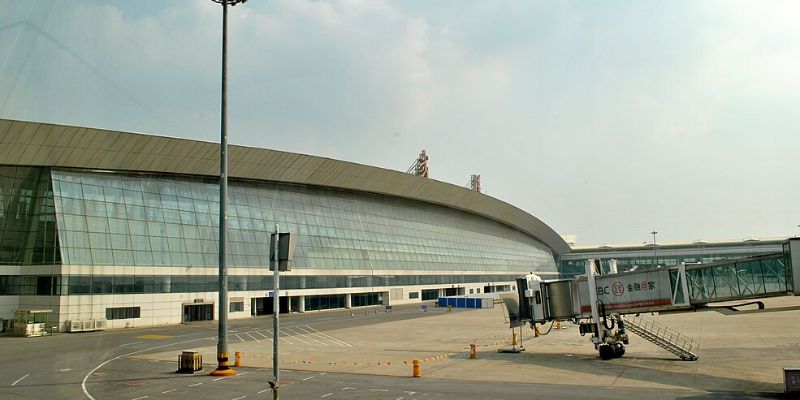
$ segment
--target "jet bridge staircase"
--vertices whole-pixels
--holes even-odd
[[[697,342],[690,338],[678,332],[656,322],[645,318],[639,314],[633,315],[624,317],[624,325],[628,330],[670,352],[681,358],[683,360],[694,361],[699,357],[690,350],[697,347]]]
[[[512,327],[526,321],[533,325],[553,321],[572,321],[578,324],[582,335],[590,332],[592,342],[604,360],[624,355],[624,344],[628,343],[628,330],[686,360],[695,360],[699,357],[691,351],[697,347],[696,342],[680,333],[641,317],[641,313],[693,311],[707,310],[736,311],[732,306],[715,306],[710,304],[800,293],[794,282],[800,282],[800,238],[793,238],[784,243],[783,252],[747,258],[721,261],[708,264],[681,265],[665,268],[600,275],[600,260],[587,260],[587,274],[568,280],[543,281],[536,274],[517,279],[518,297],[504,300],[509,309]]]

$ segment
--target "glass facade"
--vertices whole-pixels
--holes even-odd
[[[58,247],[52,189],[50,182],[49,170],[44,168],[0,166],[0,265],[29,265],[56,264],[60,263],[60,254]]]
[[[368,194],[302,186],[255,182],[231,181],[229,185],[228,233],[229,237],[229,266],[244,268],[263,268],[267,265],[269,236],[277,222],[281,230],[300,234],[292,269],[424,270],[451,271],[525,271],[556,272],[552,252],[543,244],[505,225],[468,213],[420,202]],[[53,193],[63,264],[71,265],[164,266],[217,266],[218,211],[218,186],[216,180],[169,175],[165,176],[110,173],[53,169],[52,173]]]

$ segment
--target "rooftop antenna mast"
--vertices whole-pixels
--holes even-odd
[[[424,148],[420,153],[418,157],[407,170],[406,173],[412,174],[423,177],[428,178],[429,174],[428,162],[429,158]]]
[[[480,193],[482,193],[481,188],[481,176],[479,175],[474,174],[470,176],[470,180],[468,184],[467,183],[467,188],[473,191]]]

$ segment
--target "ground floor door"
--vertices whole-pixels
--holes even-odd
[[[210,320],[214,319],[214,304],[191,304],[189,305],[183,305],[183,322],[203,321]]]
[[[274,308],[274,302],[272,297],[259,297],[251,299],[251,305],[253,305],[253,315],[272,315]],[[280,313],[289,313],[289,304],[290,298],[284,297],[280,297]]]

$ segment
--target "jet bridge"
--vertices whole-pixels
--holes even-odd
[[[534,274],[517,279],[519,304],[515,305],[517,299],[505,299],[512,319],[512,328],[528,321],[535,329],[537,324],[570,320],[578,324],[582,335],[591,334],[591,340],[603,359],[623,356],[628,339],[626,328],[686,360],[696,360],[697,356],[691,352],[695,342],[679,333],[641,318],[639,313],[662,312],[676,312],[717,308],[708,306],[709,303],[735,301],[800,293],[793,283],[800,281],[800,237],[785,241],[782,253],[705,264],[681,265],[650,270],[615,273],[600,275],[600,260],[587,260],[586,274],[572,279],[544,281]],[[764,303],[754,302],[762,309]],[[612,272],[616,264],[612,261]],[[633,313],[637,317],[627,317]]]

